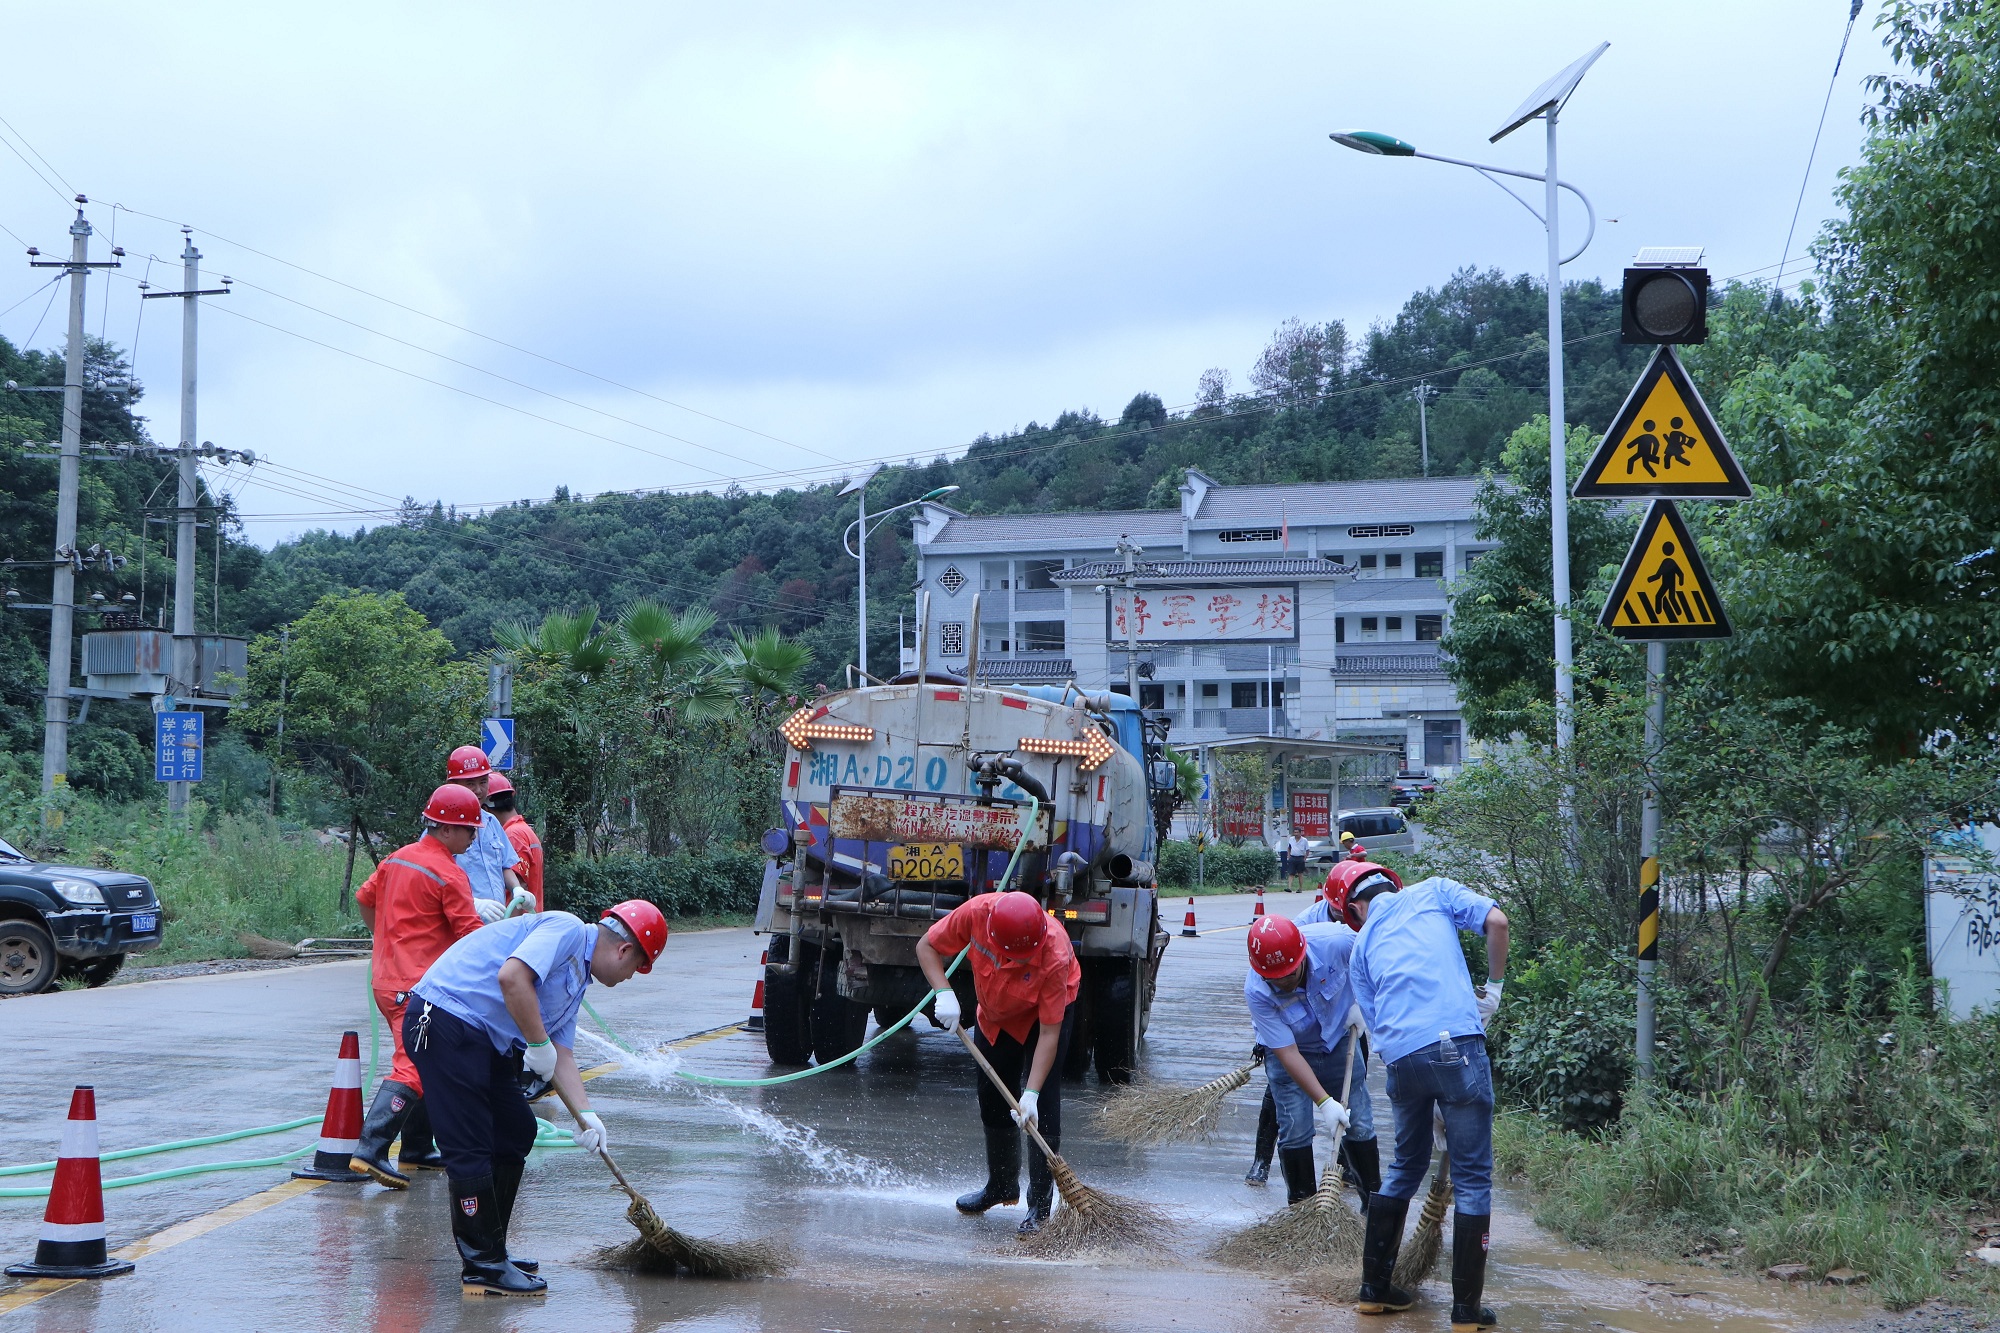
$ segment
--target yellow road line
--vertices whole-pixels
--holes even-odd
[[[656,1049],[669,1050],[684,1050],[744,1031],[741,1022],[691,1035],[663,1045]],[[617,1061],[610,1061],[579,1072],[581,1079],[586,1082],[620,1070],[622,1066]]]
[[[315,1189],[328,1182],[316,1180],[288,1179],[275,1187],[205,1214],[167,1227],[116,1252],[116,1257],[135,1261],[152,1256]],[[70,1287],[78,1285],[79,1279],[33,1279],[0,1295],[0,1315],[29,1306]]]

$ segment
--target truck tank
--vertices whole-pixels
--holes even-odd
[[[1130,1079],[1168,935],[1159,926],[1154,876],[1156,779],[1172,782],[1147,756],[1143,714],[1129,698],[1062,687],[995,688],[934,675],[828,694],[786,720],[779,778],[785,825],[765,837],[773,854],[755,928],[769,935],[764,1027],[769,1054],[780,1065],[832,1060],[861,1044],[870,1012],[884,1025],[901,1017],[927,993],[914,948],[931,924],[969,897],[998,887],[1018,841],[1023,849],[1010,885],[1040,897],[1071,937],[1084,974],[1065,1074],[1080,1077],[1094,1060],[1105,1082]],[[953,977],[967,1013],[974,998],[968,966]]]

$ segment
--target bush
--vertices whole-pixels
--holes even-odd
[[[1558,943],[1524,966],[1515,968],[1508,980],[1506,1005],[1494,1036],[1493,1061],[1497,1095],[1506,1102],[1527,1107],[1573,1132],[1601,1132],[1618,1120],[1632,1068],[1636,998],[1633,988],[1608,965],[1585,963],[1582,951]]]
[[[551,858],[546,868],[546,905],[591,921],[616,902],[637,898],[651,902],[670,918],[754,912],[761,887],[765,857],[761,852],[744,849],[713,849],[701,852],[677,851],[664,856],[621,854],[594,859],[559,856]]]
[[[1248,845],[1238,849],[1212,844],[1203,855],[1201,881],[1210,886],[1244,886],[1268,883],[1276,877],[1276,856],[1270,849],[1259,845]],[[1197,854],[1191,843],[1170,841],[1161,846],[1157,869],[1161,885],[1192,888],[1197,882]]]

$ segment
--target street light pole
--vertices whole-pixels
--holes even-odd
[[[859,495],[859,516],[846,529],[843,536],[843,548],[859,561],[857,665],[865,677],[867,670],[866,550],[869,531],[865,500],[865,486],[882,468],[878,465],[864,476],[844,487],[840,493]],[[932,490],[914,500],[894,506],[875,515],[877,529],[881,522],[896,512],[929,502],[960,489],[956,484]],[[920,624],[920,633],[926,632],[925,627]]]

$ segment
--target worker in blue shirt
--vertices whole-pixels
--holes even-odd
[[[1453,880],[1436,876],[1401,890],[1384,875],[1357,882],[1348,899],[1349,914],[1363,921],[1351,955],[1350,979],[1357,1004],[1387,1068],[1387,1089],[1397,1124],[1394,1159],[1368,1211],[1357,1312],[1375,1315],[1408,1309],[1414,1297],[1390,1282],[1409,1205],[1430,1161],[1434,1112],[1442,1118],[1455,1196],[1451,1322],[1455,1333],[1470,1333],[1495,1325],[1494,1311],[1480,1304],[1490,1236],[1493,1090],[1484,1032],[1500,1003],[1509,944],[1508,919],[1490,899]],[[1459,941],[1461,930],[1485,936],[1489,976],[1483,994],[1475,992]]]
[[[471,846],[455,858],[472,885],[474,910],[486,924],[538,909],[525,884],[526,867],[500,819],[489,809],[483,808],[492,769],[481,747],[468,745],[458,747],[448,756],[446,782],[465,787],[481,800],[483,820]]]
[[[1356,934],[1343,923],[1318,923],[1301,927],[1283,917],[1267,916],[1254,923],[1247,939],[1251,965],[1245,980],[1245,996],[1258,1042],[1266,1048],[1265,1069],[1279,1124],[1278,1153],[1290,1203],[1312,1195],[1319,1187],[1312,1142],[1317,1125],[1332,1133],[1344,1127],[1350,1163],[1361,1180],[1364,1197],[1380,1181],[1372,1109],[1364,1076],[1346,1077],[1359,1052],[1347,969]],[[1344,1082],[1349,1083],[1347,1105],[1338,1100]]]
[[[572,1052],[577,1014],[592,979],[613,987],[637,972],[650,972],[667,939],[668,927],[657,906],[631,899],[607,910],[595,926],[561,911],[512,918],[467,934],[437,958],[414,987],[404,1020],[404,1044],[423,1081],[437,1145],[450,1182],[453,1232],[462,1261],[462,1285],[470,1294],[539,1295],[547,1289],[534,1261],[509,1257],[506,1239],[523,1169],[537,1130],[518,1080],[524,1068],[553,1082],[582,1113],[575,1143],[591,1152],[605,1147],[604,1123],[590,1107]]]

